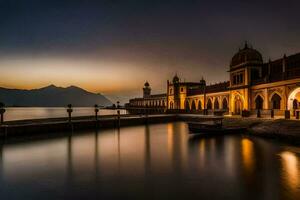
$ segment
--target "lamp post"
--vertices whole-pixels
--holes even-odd
[[[94,105],[95,117],[96,122],[98,120],[98,116],[99,108],[97,104]]]
[[[120,108],[119,110],[120,106],[119,104],[121,103],[118,101],[117,102],[117,111],[118,125],[118,129],[120,126]]]
[[[1,114],[0,124],[3,124],[4,122],[4,115],[5,111],[6,111],[4,107],[5,107],[5,104],[1,102],[0,103],[0,116]]]
[[[71,121],[71,113],[73,112],[72,105],[73,104],[69,104],[67,105],[68,119],[70,123]]]
[[[203,103],[204,101],[204,107],[203,114],[206,115],[207,115],[206,104],[206,82],[202,76],[202,79],[200,80],[202,91],[203,89],[204,99]]]

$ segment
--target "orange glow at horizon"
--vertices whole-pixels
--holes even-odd
[[[98,93],[115,93],[136,90],[140,90],[145,80],[151,73],[145,71],[145,66],[138,66],[130,63],[111,61],[105,61],[97,59],[89,59],[43,58],[33,59],[29,58],[9,59],[0,59],[0,66],[1,70],[0,79],[0,87],[23,89],[34,89],[44,87],[53,84],[59,87],[67,87],[72,85],[80,87],[88,91]],[[153,81],[153,84],[157,84],[159,77],[155,76],[153,71],[152,79],[158,79]]]

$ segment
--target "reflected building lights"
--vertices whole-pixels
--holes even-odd
[[[145,175],[148,176],[151,172],[151,145],[150,130],[148,125],[146,125],[145,130],[145,139],[144,150],[145,152],[144,156],[145,162],[144,166],[145,170]]]
[[[172,123],[168,123],[167,126],[167,143],[169,156],[172,157],[173,148],[174,144],[174,137],[173,132],[174,134],[174,128]]]
[[[225,163],[226,169],[229,175],[230,174],[232,177],[235,174],[236,170],[234,167],[235,165],[234,166],[235,155],[234,157],[235,153],[235,145],[233,140],[226,140],[225,143]]]
[[[204,139],[202,140],[200,140],[199,148],[200,152],[200,166],[203,167],[204,167],[205,163],[205,144],[206,146],[205,141]]]
[[[253,142],[250,140],[245,138],[241,140],[242,150],[242,154],[243,166],[245,169],[247,173],[251,173],[253,170],[255,160],[254,155],[254,151]]]
[[[294,153],[287,151],[280,153],[283,169],[284,174],[284,178],[286,179],[287,184],[291,189],[296,190],[298,189],[300,182],[299,178],[300,173],[299,172],[299,168],[298,164],[299,162],[297,157]]]

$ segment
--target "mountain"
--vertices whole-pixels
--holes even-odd
[[[112,105],[112,102],[102,95],[89,92],[81,88],[74,86],[66,87],[68,88],[57,87],[54,85],[50,85],[39,89],[25,90],[14,89],[0,88],[0,102],[3,102],[7,106],[46,107],[60,107],[68,105],[66,104],[71,104],[74,106],[93,106],[97,104],[100,106],[107,106]]]

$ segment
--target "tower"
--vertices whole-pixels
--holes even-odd
[[[151,94],[151,88],[148,82],[149,81],[146,81],[143,88],[143,98],[149,98]]]
[[[249,88],[255,80],[261,78],[263,61],[262,54],[261,56],[260,52],[253,48],[248,46],[246,41],[244,48],[239,50],[233,57],[231,60],[229,74],[230,72],[230,98],[229,96],[230,102],[230,111],[234,114],[241,114],[242,110],[250,110],[250,97]]]
[[[179,87],[180,89],[180,81],[178,75],[177,77],[177,73],[173,78],[173,82],[174,94],[174,108],[176,109],[180,109],[180,92]]]

